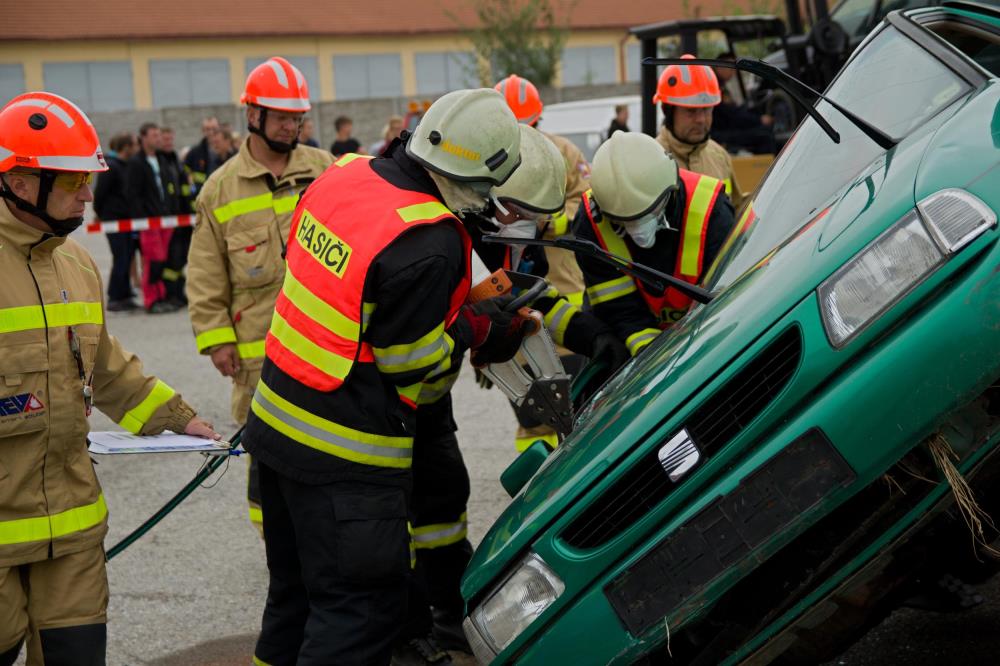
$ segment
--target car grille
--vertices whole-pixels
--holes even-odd
[[[774,340],[729,381],[718,390],[688,418],[683,425],[701,453],[701,463],[723,447],[754,420],[787,385],[799,364],[802,351],[802,339],[798,328],[793,327]],[[596,548],[615,537],[658,505],[678,485],[670,481],[658,458],[658,444],[576,518],[560,536],[569,545],[582,549]]]

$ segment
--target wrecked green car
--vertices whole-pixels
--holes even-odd
[[[831,131],[810,116],[798,129],[750,201],[704,285],[713,295],[603,385],[577,415],[573,434],[539,465],[479,546],[462,585],[468,608],[464,628],[480,662],[534,664],[664,663],[669,653],[673,663],[817,663],[837,655],[911,594],[914,581],[953,571],[980,580],[994,573],[981,555],[998,535],[986,515],[1000,510],[1000,235],[1000,11],[981,5],[946,1],[944,6],[890,14],[856,51],[825,95],[862,120],[853,121],[823,99],[814,107]]]

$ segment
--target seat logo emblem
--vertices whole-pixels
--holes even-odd
[[[686,429],[682,429],[658,450],[658,460],[671,481],[676,483],[688,473],[701,459],[701,455]]]

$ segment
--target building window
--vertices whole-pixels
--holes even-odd
[[[282,56],[301,71],[307,82],[309,90],[310,100],[320,100],[320,85],[318,73],[318,63],[316,58],[311,56]],[[256,67],[266,61],[270,56],[265,57],[254,57],[246,58],[246,70],[247,76]]]
[[[72,101],[86,111],[108,111],[129,110],[134,108],[133,84],[131,63],[126,61],[114,61],[110,62],[83,62],[43,63],[44,86],[46,90],[62,96]]]
[[[219,104],[226,104],[231,102],[229,61],[222,59],[203,59],[199,60],[151,60],[149,64],[153,103],[155,108]]]
[[[402,96],[401,60],[399,54],[372,54],[370,55],[338,55],[333,57],[335,95],[338,100],[361,99]]]
[[[626,82],[632,82],[641,80],[641,45],[636,43],[627,45],[625,53],[626,61]]]
[[[465,88],[478,87],[478,81],[475,56],[471,53],[455,52],[429,52],[415,54],[416,86],[416,94],[423,95],[442,93]]]
[[[0,105],[3,105],[13,98],[25,92],[24,72],[22,64],[0,64]]]
[[[578,47],[566,48],[563,53],[562,64],[562,85],[569,86],[617,83],[615,52],[613,46],[603,47]]]

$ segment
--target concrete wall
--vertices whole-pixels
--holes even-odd
[[[97,129],[106,149],[113,134],[124,131],[137,132],[140,125],[148,121],[171,127],[176,131],[176,146],[180,147],[194,144],[201,139],[200,124],[204,117],[213,115],[223,122],[229,121],[237,132],[245,135],[245,118],[243,109],[236,105],[223,105],[117,112],[93,112],[89,114]],[[405,115],[411,97],[316,103],[309,115],[315,120],[317,137],[322,147],[328,148],[335,136],[334,121],[340,115],[351,117],[354,122],[354,136],[366,147],[380,139],[383,127],[390,115]],[[639,93],[638,83],[558,88],[544,88],[539,92],[548,104]]]

